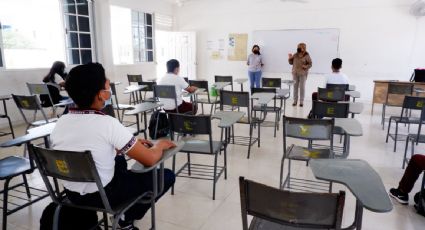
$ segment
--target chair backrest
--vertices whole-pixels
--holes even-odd
[[[25,122],[29,125],[30,125],[30,123],[25,114],[23,111],[26,110],[34,111],[34,121],[35,119],[37,111],[39,111],[42,113],[43,117],[47,124],[49,122],[48,118],[42,107],[38,97],[37,95],[26,96],[24,95],[18,95],[12,94],[12,97],[14,101],[18,108],[18,109],[22,116]]]
[[[176,110],[178,110],[177,99],[177,97],[175,87],[174,85],[154,85],[153,87],[153,91],[154,97],[158,102],[158,99],[163,99],[174,100]]]
[[[144,91],[153,91],[153,87],[157,84],[155,81],[151,81],[149,82],[141,82],[137,83],[140,85],[144,85],[147,86],[143,89],[141,90]]]
[[[249,93],[247,92],[238,92],[221,90],[220,93],[220,108],[222,111],[224,105],[228,106],[237,107],[245,107],[250,108],[250,100]]]
[[[244,177],[240,177],[239,179],[241,206],[243,230],[248,230],[248,215],[256,217],[285,226],[289,226],[298,228],[325,229],[341,229],[343,211],[345,200],[345,192],[341,191],[338,193],[316,193],[294,192],[285,191],[249,180],[244,179]]]
[[[344,90],[340,88],[330,88],[332,89],[324,88],[320,88],[319,86],[318,91],[318,99],[324,101],[336,102],[345,100],[345,90]]]
[[[262,87],[275,88],[281,88],[281,87],[282,81],[281,83],[281,78],[262,78]]]
[[[189,80],[189,84],[190,86],[194,86],[198,88],[201,88],[206,90],[207,93],[208,91],[208,81],[204,80]]]
[[[348,91],[349,89],[349,84],[326,84],[326,88],[329,89],[339,89],[344,91]]]
[[[132,83],[136,83],[143,82],[142,76],[141,74],[137,75],[135,75],[127,74],[127,79],[128,77],[129,86]]]
[[[187,134],[210,135],[212,131],[211,126],[211,115],[189,115],[183,114],[169,113],[168,115],[170,131],[176,133]]]
[[[26,83],[29,90],[30,95],[50,95],[50,93],[48,89],[47,84],[42,83]]]
[[[110,81],[110,85],[112,93],[111,97],[112,96],[113,96],[115,100],[115,103],[117,106],[118,109],[119,102],[117,92],[115,83],[111,82]],[[113,103],[113,100],[112,101]]]
[[[57,203],[61,203],[61,193],[56,193],[48,177],[52,178],[57,186],[57,180],[61,180],[74,182],[91,183],[95,183],[97,186],[103,202],[104,206],[107,210],[111,210],[111,207],[109,203],[94,162],[90,151],[78,152],[47,149],[31,145],[29,149],[31,155],[33,156],[40,173],[53,201]]]
[[[251,95],[255,93],[276,93],[277,88],[251,88]]]
[[[326,117],[339,118],[347,118],[349,113],[349,103],[343,103],[329,102],[317,101],[313,101],[313,105],[312,110],[313,117],[320,118]]]
[[[105,106],[101,111],[102,112],[105,114],[110,116],[116,118],[114,109],[113,104],[109,104]]]
[[[403,103],[403,109],[418,110],[422,110],[425,105],[425,97],[406,96],[405,96]]]
[[[215,82],[229,82],[230,84],[232,92],[233,90],[233,77],[231,76],[224,76],[216,75],[214,76]]]
[[[312,119],[296,118],[283,116],[283,134],[284,138],[289,137],[308,140],[331,140],[333,137],[334,119]]]
[[[183,77],[184,80],[188,83],[189,83],[189,78],[187,77]]]

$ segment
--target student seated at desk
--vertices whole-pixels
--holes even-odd
[[[100,112],[112,95],[110,85],[105,75],[105,71],[100,63],[91,63],[75,67],[70,72],[65,87],[77,107],[76,109],[71,109],[69,113],[60,117],[51,135],[52,147],[57,150],[80,151],[90,150],[107,196],[112,206],[122,203],[128,199],[153,190],[153,183],[152,172],[144,173],[133,173],[127,169],[127,163],[124,157],[126,155],[146,166],[152,166],[161,159],[164,150],[174,147],[173,142],[166,140],[160,140],[154,145],[148,140],[137,139],[116,119]],[[104,206],[95,183],[80,183],[64,181],[63,185],[70,201],[78,205]],[[149,208],[151,204],[136,204],[125,212],[124,218],[119,221],[120,229],[133,230],[139,229],[133,226],[134,221],[142,218]],[[170,170],[165,168],[164,183],[164,193],[175,183],[175,174]]]
[[[60,61],[55,61],[57,62],[54,62],[48,74],[43,78],[43,82],[47,85],[53,104],[57,104],[62,100],[68,99],[68,97],[62,96],[60,93],[60,89],[65,86],[65,81],[67,74],[65,71],[65,65],[64,63]],[[41,105],[44,107],[50,107],[53,105],[52,104],[48,95],[41,95],[40,97]],[[58,77],[61,81],[57,82],[56,78],[57,80]]]
[[[398,188],[391,188],[388,194],[400,203],[407,205],[409,202],[409,194],[412,190],[414,186],[416,181],[420,175],[425,169],[425,155],[415,154],[410,160],[408,165],[400,182],[399,183]]]
[[[178,76],[180,64],[179,64],[178,60],[172,59],[166,63],[167,69],[167,74],[160,79],[157,83],[159,85],[175,85],[177,104],[179,113],[187,113],[193,110],[193,114],[197,114],[197,106],[193,106],[192,103],[184,101],[182,98],[182,94],[183,90],[188,91],[186,92],[192,93],[196,91],[198,87],[190,86],[182,77]],[[177,112],[174,99],[161,99],[162,104],[163,102],[163,107],[166,112],[175,113]]]
[[[332,73],[327,75],[326,78],[326,83],[325,88],[327,84],[335,84],[340,85],[338,84],[344,85],[349,84],[347,75],[339,71],[342,67],[342,59],[338,58],[334,58],[336,59],[333,59],[331,69],[332,67]],[[318,93],[316,92],[315,91],[312,95],[312,99],[313,101],[317,101],[318,99]]]

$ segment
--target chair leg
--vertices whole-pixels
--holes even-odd
[[[215,154],[214,165],[214,169],[213,184],[213,200],[215,200],[215,192],[216,188],[217,176],[216,177],[217,169],[217,156],[219,155]]]
[[[11,121],[12,120],[8,117],[10,116],[6,116],[6,117],[8,120],[9,125],[10,129],[13,139],[15,138],[15,136],[13,128]]]
[[[174,175],[175,173],[175,164],[176,158],[175,160],[175,155],[173,155],[172,164],[172,169]],[[171,190],[171,194],[174,195],[174,185],[176,184],[173,184]]]
[[[250,157],[251,146],[252,138],[253,130],[253,126],[254,125],[250,124],[249,139],[248,150],[247,159],[251,158]]]
[[[108,228],[108,220],[107,213],[105,212],[103,212],[103,217],[104,229],[107,230]]]
[[[408,147],[409,143],[409,138],[406,139],[405,149],[403,161],[402,165],[402,169],[406,168],[405,167],[406,160]]]
[[[260,129],[261,128],[261,124],[262,123],[258,122],[258,139],[257,142],[259,148],[260,146],[261,135],[260,137],[261,134]]]
[[[187,153],[187,157],[188,171],[188,175],[191,176],[191,166],[190,153]]]
[[[278,124],[278,112],[275,113],[275,118],[274,133],[274,137],[276,137],[277,128]]]
[[[385,119],[386,107],[384,103],[383,105],[382,116],[381,125],[382,123],[382,128],[384,131]]]
[[[58,205],[55,210],[53,220],[53,230],[59,230],[59,217],[60,211],[62,207],[62,205]]]
[[[7,215],[8,197],[8,193],[10,178],[5,180],[3,194],[3,213],[2,226],[2,230],[6,230],[7,228]]]
[[[392,119],[389,120],[389,121],[387,133],[386,139],[386,143],[388,143],[389,136],[391,125],[391,123]],[[397,126],[397,123],[396,124]]]
[[[202,115],[204,115],[204,104],[202,102],[201,105]]]
[[[285,157],[283,157],[281,162],[280,173],[279,188],[282,189],[283,189],[284,185],[283,184],[283,177],[284,163]]]
[[[396,121],[396,127],[394,141],[394,147],[393,152],[397,151],[396,150],[396,147],[398,139],[398,124]]]
[[[227,148],[225,148],[224,151],[224,167],[225,179],[227,179]]]
[[[25,188],[27,195],[28,199],[32,198],[31,197],[31,195],[27,180],[26,176],[25,174],[21,175],[23,176],[23,180],[25,187]]]
[[[116,230],[118,228],[118,224],[120,217],[121,216],[115,216],[112,224],[112,230]]]
[[[291,159],[288,159],[288,167],[287,182],[287,187],[289,190],[290,186],[290,182],[291,170]]]

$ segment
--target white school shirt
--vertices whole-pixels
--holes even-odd
[[[99,176],[104,187],[111,181],[114,175],[115,160],[116,154],[124,154],[133,147],[137,140],[118,120],[108,115],[104,115],[100,112],[89,110],[82,111],[76,110],[71,110],[68,114],[61,116],[57,122],[55,128],[50,136],[52,144],[52,148],[57,150],[72,151],[91,151],[92,156],[96,166]],[[82,195],[89,193],[93,193],[99,191],[95,183],[82,183],[62,181],[63,186],[68,190],[80,193]]]
[[[334,72],[332,73],[327,75],[326,85],[327,84],[349,84],[347,75],[343,74],[345,73],[338,72]]]
[[[162,77],[157,83],[159,85],[173,85],[175,86],[177,102],[177,106],[181,105],[183,101],[182,96],[182,92],[189,87],[189,84],[183,78],[172,73],[168,73]],[[160,98],[161,103],[165,106],[162,107],[166,110],[172,110],[176,109],[174,99],[166,99]]]

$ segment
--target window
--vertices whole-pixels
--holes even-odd
[[[153,56],[153,23],[152,14],[149,14],[136,11],[132,11],[132,24],[133,42],[133,46],[134,62],[153,62],[154,57]]]
[[[111,5],[111,32],[114,64],[132,64],[140,62],[154,62],[154,38],[153,15],[132,10],[133,9]]]
[[[90,62],[94,59],[94,55],[92,30],[91,21],[92,19],[90,15],[92,4],[90,0],[63,0],[63,7],[64,17],[65,31],[66,49],[68,64],[84,64]]]
[[[63,29],[60,10],[60,0],[0,0],[0,20],[1,24],[0,41],[0,66],[9,69],[44,68],[49,68],[54,61],[65,61],[63,33]]]

